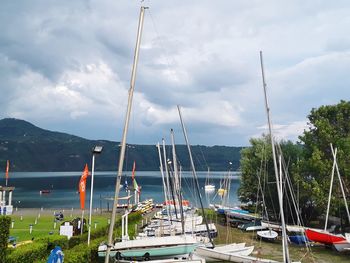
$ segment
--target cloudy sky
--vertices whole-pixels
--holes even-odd
[[[266,131],[266,118],[264,106],[259,55],[261,49],[264,53],[264,62],[271,111],[275,132],[279,137],[294,140],[303,132],[310,109],[321,105],[338,103],[341,99],[349,100],[350,61],[350,1],[293,0],[289,1],[268,0],[176,1],[147,0],[141,3],[150,7],[146,12],[128,141],[132,143],[154,144],[163,137],[169,138],[169,128],[175,128],[177,143],[183,141],[176,105],[182,105],[182,112],[192,144],[246,146],[250,138]],[[29,1],[3,0],[0,9],[0,118],[11,117],[27,120],[42,128],[65,132],[91,139],[120,140],[124,122],[139,12],[141,1],[90,0],[58,1],[33,0]]]

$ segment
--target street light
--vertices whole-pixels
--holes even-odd
[[[95,157],[96,155],[101,153],[103,149],[103,146],[94,146],[92,150],[92,166],[91,183],[90,201],[89,217],[88,230],[88,245],[90,245],[91,225],[92,215],[92,207],[93,191],[94,175]]]

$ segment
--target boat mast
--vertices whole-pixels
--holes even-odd
[[[182,203],[182,195],[180,182],[179,177],[176,154],[175,145],[174,132],[172,128],[171,131],[171,136],[172,148],[173,162],[174,168],[175,186],[175,190],[177,195],[180,211],[182,231],[182,233],[183,235],[185,231],[184,220],[184,213]]]
[[[186,129],[183,121],[182,118],[180,107],[179,105],[177,106],[181,123],[183,132],[185,139],[189,155],[190,159],[192,173],[195,180],[195,187],[197,194],[199,198],[200,203],[202,212],[206,227],[208,235],[209,241],[212,245],[212,248],[216,247],[215,246],[211,237],[208,222],[205,213],[202,201],[202,196],[201,196],[199,184],[198,179],[195,168],[193,160],[190,146],[187,135]]]
[[[129,93],[128,98],[128,102],[122,139],[120,152],[117,177],[115,189],[115,193],[112,211],[111,220],[109,228],[108,239],[106,254],[105,259],[105,263],[109,263],[109,256],[112,245],[113,237],[113,231],[115,223],[117,205],[118,205],[119,192],[122,174],[126,146],[126,142],[128,130],[130,116],[131,112],[133,95],[136,77],[137,65],[139,54],[139,49],[141,40],[145,9],[149,8],[147,7],[141,6],[139,20],[137,36],[136,45],[134,54],[134,58],[131,76]]]
[[[346,210],[348,217],[348,222],[350,222],[350,215],[348,206],[345,193],[343,185],[343,182],[341,178],[338,166],[337,161],[335,157],[335,155],[334,157],[335,161],[335,165],[341,189],[343,198],[345,205]],[[334,151],[333,146],[331,143],[331,148],[333,156],[334,154]]]
[[[274,139],[272,131],[272,128],[270,116],[270,111],[268,103],[267,93],[266,88],[267,86],[265,81],[265,77],[263,63],[263,55],[261,50],[260,52],[260,60],[262,76],[264,94],[266,111],[270,136],[272,151],[274,166],[276,182],[277,189],[279,202],[281,220],[282,228],[282,237],[283,253],[283,257],[284,263],[289,263],[290,261],[288,246],[287,236],[285,222],[283,206],[283,201],[282,190],[280,186],[279,180],[280,180],[278,172],[278,168],[277,164],[275,148]]]
[[[166,204],[168,198],[167,197],[167,188],[166,186],[164,173],[163,164],[161,153],[160,146],[159,142],[158,141],[157,146],[159,157],[160,165],[160,169],[162,177],[163,186],[164,192],[164,200]],[[170,214],[169,207],[170,206],[166,205],[168,216],[168,220],[170,224]]]
[[[164,138],[162,139],[163,151],[163,158],[164,162],[165,172],[167,187],[167,192],[168,200],[166,200],[166,206],[167,206],[171,205],[167,202],[171,200],[171,196],[170,191],[171,191],[169,179],[168,167],[167,160],[166,151],[166,147]],[[170,214],[169,212],[168,217],[169,219],[170,217],[170,222],[172,222],[172,217],[171,212],[169,207]]]

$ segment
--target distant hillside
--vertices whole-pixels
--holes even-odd
[[[96,162],[96,170],[117,170],[117,164],[119,156],[119,142],[103,140],[89,140],[76,136],[63,133],[45,130],[23,120],[13,119],[8,118],[0,120],[0,172],[5,170],[6,160],[9,159],[11,164],[10,171],[81,171],[85,163],[91,164],[91,150],[94,145],[101,145],[104,147],[103,152],[98,158]],[[229,162],[232,162],[232,167],[235,171],[239,167],[240,151],[242,147],[211,146],[192,146],[192,150],[197,171],[198,170],[206,170],[206,163],[212,170],[223,171],[227,169]],[[126,170],[131,170],[132,163],[135,159],[138,171],[150,171],[159,169],[159,162],[157,150],[155,145],[129,145],[127,148],[126,159]],[[189,170],[189,158],[185,144],[176,146],[178,158],[184,170]]]

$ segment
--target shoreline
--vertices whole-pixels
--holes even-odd
[[[12,214],[8,216],[21,216],[21,215],[25,216],[25,215],[29,216],[46,215],[50,215],[54,216],[55,213],[62,212],[65,216],[76,215],[76,216],[81,215],[82,211],[78,208],[42,208],[18,208],[17,211],[16,211],[15,207]],[[94,209],[93,210],[93,214],[108,214],[112,212],[103,209],[101,210],[98,208]],[[89,213],[89,209],[85,209],[84,211],[85,215]]]

